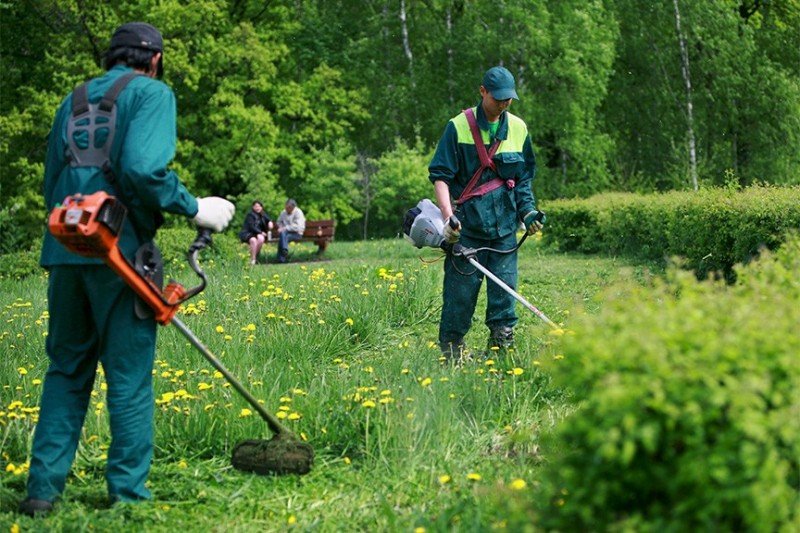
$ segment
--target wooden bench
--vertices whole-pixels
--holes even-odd
[[[335,219],[325,219],[323,220],[307,220],[304,233],[301,239],[293,242],[310,242],[315,243],[318,247],[318,254],[324,253],[327,248],[329,242],[334,239],[335,231]],[[273,231],[269,233],[269,238],[267,242],[274,243],[278,242],[277,235],[277,231]]]

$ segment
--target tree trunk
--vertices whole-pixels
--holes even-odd
[[[694,129],[691,76],[690,77],[689,58],[685,37],[682,31],[680,14],[678,0],[673,0],[677,33],[681,55],[681,68],[685,86],[686,94],[687,124],[688,129],[689,145],[690,174],[694,190],[698,190],[697,166],[696,143]]]

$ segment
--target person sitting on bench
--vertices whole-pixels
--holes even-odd
[[[286,201],[284,210],[280,214],[277,221],[278,241],[278,250],[277,259],[279,263],[286,263],[288,256],[288,248],[289,242],[302,239],[305,228],[305,218],[302,210],[298,207],[295,200],[290,198]]]
[[[265,241],[268,237],[268,232],[273,229],[273,223],[269,216],[264,212],[262,203],[257,200],[252,203],[252,209],[247,215],[244,221],[243,226],[238,235],[240,241],[249,245],[250,255],[250,265],[256,265],[261,250]]]

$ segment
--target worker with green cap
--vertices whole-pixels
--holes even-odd
[[[106,484],[112,502],[142,500],[151,496],[146,484],[154,445],[154,398],[152,383],[157,322],[151,314],[142,313],[134,291],[99,259],[73,255],[46,232],[39,264],[49,271],[49,321],[46,349],[50,362],[46,372],[32,447],[26,497],[19,505],[20,512],[30,515],[47,514],[63,491],[76,453],[99,364],[103,367],[106,382],[111,438],[107,454]],[[70,195],[104,191],[122,201],[128,212],[119,240],[120,251],[133,265],[137,250],[151,246],[164,211],[192,218],[199,227],[221,232],[233,218],[234,205],[220,197],[195,198],[183,185],[176,174],[168,168],[176,149],[176,103],[173,91],[158,79],[163,71],[163,40],[159,31],[147,23],[123,23],[112,36],[106,58],[107,73],[83,85],[64,99],[55,117],[49,137],[44,176],[44,200],[49,210]]]
[[[476,259],[511,288],[516,289],[517,277],[516,231],[521,222],[530,235],[542,228],[532,191],[532,183],[536,169],[536,159],[526,124],[508,111],[513,99],[518,99],[514,77],[506,68],[497,65],[486,72],[479,88],[480,102],[451,119],[446,126],[429,167],[429,180],[433,183],[436,197],[444,221],[445,241],[478,250]],[[470,328],[484,274],[472,267],[465,258],[448,254],[444,267],[443,303],[438,338],[443,357],[448,361],[462,357],[466,351],[464,338]],[[488,348],[510,348],[513,344],[513,329],[518,320],[513,296],[495,284],[488,283],[485,323],[489,330]]]

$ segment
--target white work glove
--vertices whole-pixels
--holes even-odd
[[[455,215],[451,215],[448,219],[445,220],[444,229],[444,238],[447,243],[451,244],[455,244],[459,240],[461,227],[460,221],[456,217]]]
[[[523,218],[523,223],[529,236],[534,234],[539,231],[543,228],[543,222],[546,221],[546,218],[542,212],[538,211],[531,211],[526,214]]]
[[[223,231],[227,226],[231,220],[235,212],[235,205],[228,200],[218,197],[197,198],[198,206],[198,210],[196,215],[193,220],[198,226],[210,229],[217,233]]]

